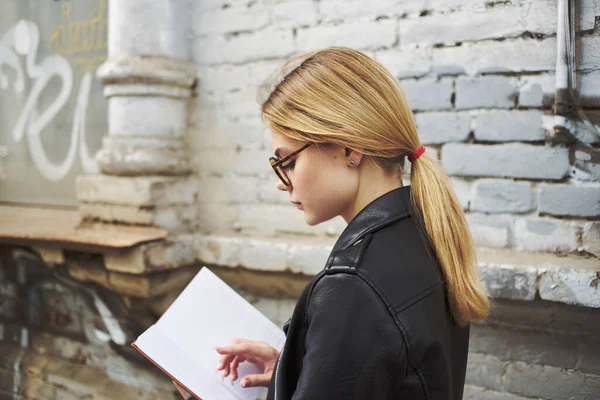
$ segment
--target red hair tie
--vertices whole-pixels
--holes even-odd
[[[415,160],[425,152],[425,148],[422,146],[420,146],[417,150],[408,157],[408,159],[411,163]]]

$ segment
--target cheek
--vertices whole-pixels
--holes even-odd
[[[298,175],[297,183],[294,188],[297,192],[299,199],[305,206],[305,220],[309,225],[313,225],[323,222],[340,215],[352,200],[356,191],[353,183],[355,179],[354,175],[345,170],[340,165],[329,160],[321,160],[321,162],[309,162],[307,166]]]

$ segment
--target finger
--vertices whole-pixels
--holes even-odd
[[[265,373],[263,374],[248,375],[241,379],[240,385],[242,388],[259,387],[268,387],[271,379],[272,373]]]
[[[275,351],[272,347],[267,344],[263,342],[245,341],[246,342],[232,344],[222,347],[217,347],[217,352],[222,355],[243,355],[247,357],[252,357],[260,359],[268,359],[273,358],[273,352]]]
[[[220,357],[220,360],[217,366],[217,370],[223,370],[227,364],[231,363],[234,357],[234,355],[224,355]]]
[[[237,380],[238,376],[238,368],[239,364],[242,360],[240,359],[244,356],[236,356],[233,360],[231,364],[231,376],[232,382]]]
[[[227,363],[225,366],[223,376],[222,376],[223,378],[227,377],[230,373],[231,367],[231,363]]]

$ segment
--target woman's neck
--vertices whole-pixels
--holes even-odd
[[[402,180],[399,175],[386,173],[382,168],[378,166],[373,162],[367,162],[366,165],[362,166],[360,179],[356,195],[351,205],[348,209],[342,216],[347,224],[365,207],[376,199],[389,192],[403,186]]]

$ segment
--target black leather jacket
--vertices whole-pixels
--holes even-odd
[[[440,267],[419,233],[410,203],[410,187],[403,187],[385,194],[368,205],[351,221],[336,243],[323,270],[307,285],[300,297],[291,318],[284,327],[287,337],[272,378],[267,399],[272,400],[305,399],[395,399],[410,400],[431,399],[462,400],[468,351],[469,327],[457,327],[450,313]]]

